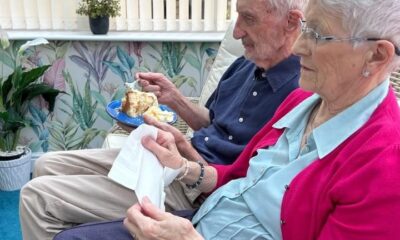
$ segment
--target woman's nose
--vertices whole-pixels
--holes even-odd
[[[307,40],[302,37],[300,34],[292,48],[293,55],[294,54],[300,56],[305,56],[310,54],[309,44],[307,44]]]

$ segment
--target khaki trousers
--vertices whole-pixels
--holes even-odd
[[[36,161],[33,179],[21,189],[20,206],[20,220],[24,240],[50,240],[60,231],[78,224],[96,221],[111,220],[125,217],[126,210],[138,201],[134,192],[112,181],[107,175],[120,149],[92,149],[90,150],[82,150],[46,153]],[[197,208],[200,204],[196,200],[200,192],[187,189],[181,182],[174,181],[166,190],[166,211],[190,209]]]

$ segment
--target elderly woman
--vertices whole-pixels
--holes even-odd
[[[395,95],[389,84],[389,75],[399,65],[400,25],[400,0],[311,0],[305,14],[306,22],[302,22],[302,33],[294,48],[294,52],[301,57],[302,75],[300,84],[302,89],[292,93],[280,107],[273,118],[251,141],[232,166],[204,166],[195,162],[182,160],[175,146],[173,136],[160,131],[156,141],[149,138],[143,139],[143,144],[157,155],[162,164],[176,168],[183,165],[180,180],[207,193],[216,188],[192,219],[195,229],[189,221],[158,210],[145,198],[141,206],[137,205],[128,210],[124,226],[141,239],[293,239],[297,240],[324,239],[381,239],[390,240],[399,239],[400,213],[400,114]]]

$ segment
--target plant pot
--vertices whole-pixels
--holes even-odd
[[[90,28],[93,34],[107,34],[109,29],[109,17],[107,16],[102,16],[104,17],[91,18],[89,17]]]
[[[23,155],[16,159],[10,160],[0,160],[0,190],[5,191],[12,191],[21,189],[30,179],[31,169],[31,150],[26,147]]]

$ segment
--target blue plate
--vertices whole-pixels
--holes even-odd
[[[133,127],[137,127],[142,124],[144,123],[143,117],[141,116],[135,117],[131,117],[121,111],[121,100],[115,100],[111,102],[110,102],[106,108],[107,113],[113,118],[118,121],[125,124]],[[175,112],[171,110],[168,106],[164,105],[159,105],[160,109],[164,111],[172,112],[173,114],[173,120],[167,123],[171,124],[175,123],[177,120],[177,116]]]

